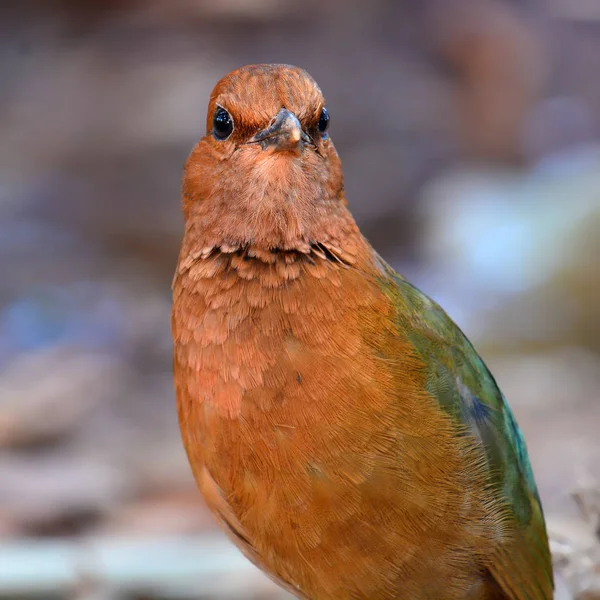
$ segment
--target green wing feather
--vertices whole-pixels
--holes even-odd
[[[388,278],[384,286],[394,297],[398,310],[398,327],[406,333],[428,368],[427,379],[428,390],[438,401],[441,408],[449,414],[462,426],[466,425],[471,434],[480,441],[488,467],[490,490],[505,502],[513,516],[515,542],[508,551],[500,551],[490,560],[489,571],[508,598],[516,600],[552,599],[553,582],[551,558],[542,508],[523,436],[509,407],[494,378],[467,338],[441,307],[382,262]]]

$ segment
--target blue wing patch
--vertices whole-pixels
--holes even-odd
[[[493,412],[493,408],[481,400],[472,392],[470,388],[463,384],[459,377],[456,382],[463,405],[463,413],[465,418],[465,422],[477,430],[472,432],[481,438],[481,429],[489,424]]]

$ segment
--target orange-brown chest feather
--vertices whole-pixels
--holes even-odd
[[[247,555],[302,597],[325,599],[430,598],[436,576],[439,582],[435,598],[487,598],[474,556],[487,550],[494,532],[486,529],[477,458],[467,443],[459,440],[453,425],[426,393],[422,365],[408,341],[394,327],[395,306],[379,288],[374,260],[370,257],[370,270],[340,264],[332,254],[284,254],[265,262],[241,252],[212,252],[180,263],[174,290],[175,379],[183,439],[197,479],[211,509]]]

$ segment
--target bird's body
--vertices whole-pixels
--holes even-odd
[[[325,132],[321,132],[323,99],[312,79],[301,70],[282,66],[255,66],[232,73],[217,86],[210,101],[209,118],[225,109],[235,125],[230,132],[217,122],[188,159],[183,191],[186,231],[174,284],[173,330],[175,346],[175,377],[180,423],[186,450],[202,493],[223,528],[247,556],[300,598],[311,600],[431,600],[551,599],[552,575],[544,520],[522,437],[497,384],[466,338],[441,308],[389,268],[363,238],[345,205],[339,160]]]

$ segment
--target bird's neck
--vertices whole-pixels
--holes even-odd
[[[245,214],[238,212],[227,215],[200,203],[194,210],[194,214],[188,219],[179,262],[221,253],[226,255],[235,253],[270,264],[280,259],[288,264],[302,257],[309,259],[322,258],[350,266],[371,261],[372,250],[361,234],[355,221],[343,202],[331,200],[314,205],[309,212],[303,207],[286,202],[261,207],[261,211]]]

